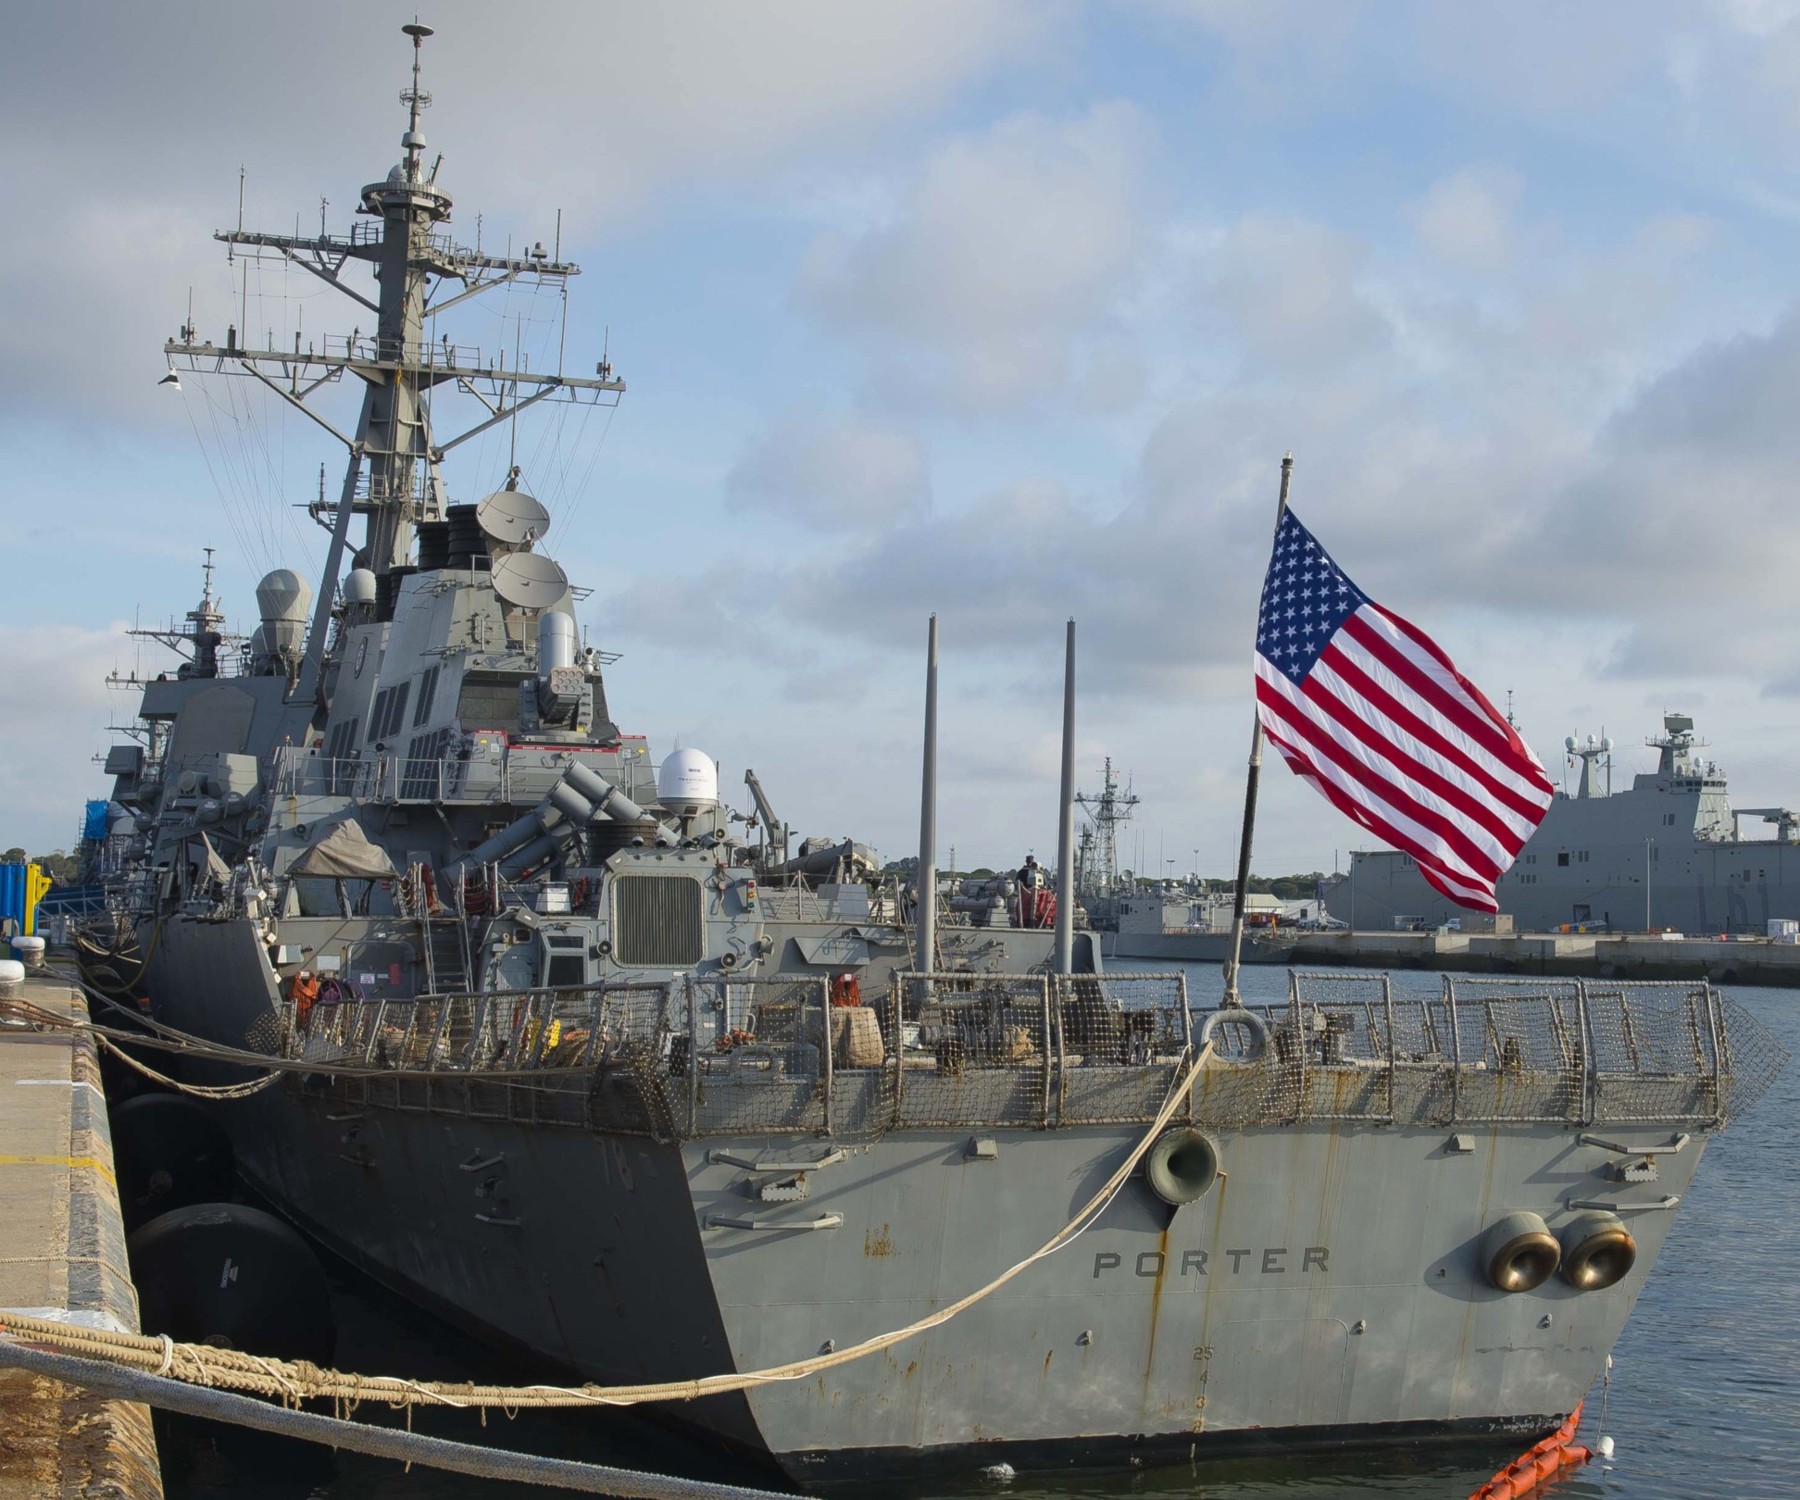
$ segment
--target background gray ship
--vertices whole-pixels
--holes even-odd
[[[1554,931],[1567,924],[1634,930],[1664,928],[1695,935],[1738,933],[1766,934],[1771,920],[1800,918],[1800,845],[1796,844],[1797,815],[1784,807],[1732,808],[1723,770],[1702,756],[1689,715],[1666,714],[1662,734],[1645,742],[1659,752],[1655,770],[1634,774],[1629,787],[1612,790],[1612,740],[1567,738],[1564,750],[1577,775],[1574,792],[1559,794],[1497,890],[1501,911],[1512,916],[1517,930]],[[1387,929],[1407,917],[1431,926],[1470,915],[1427,885],[1409,855],[1387,850],[1352,852],[1348,877],[1327,888],[1324,902],[1331,917],[1364,929]],[[1775,837],[1744,837],[1746,818],[1774,826]]]
[[[215,1106],[249,1186],[309,1234],[410,1298],[558,1376],[643,1383],[785,1368],[673,1413],[804,1478],[995,1463],[1081,1463],[1550,1430],[1583,1398],[1639,1295],[1709,1136],[1768,1086],[1782,1055],[1751,1019],[1709,986],[1452,985],[1431,1001],[1396,996],[1382,979],[1297,979],[1284,1006],[1193,1015],[1180,977],[1054,972],[1044,930],[919,922],[854,840],[790,847],[757,783],[754,814],[733,815],[703,754],[652,757],[606,699],[602,656],[577,638],[569,582],[540,549],[548,518],[517,476],[476,506],[456,505],[442,461],[466,436],[538,402],[614,400],[623,387],[603,361],[593,376],[519,372],[425,330],[425,319],[493,286],[575,275],[557,255],[488,256],[449,239],[450,195],[424,161],[416,27],[402,161],[361,191],[363,220],[349,235],[224,234],[237,253],[281,256],[360,297],[347,273],[376,271],[374,333],[261,350],[185,328],[166,350],[180,370],[262,379],[297,405],[346,374],[366,387],[316,599],[292,572],[264,579],[256,635],[233,652],[211,591],[191,616],[183,667],[142,687],[142,742],[114,752],[120,853],[110,919],[85,935],[88,982],[103,996],[146,999],[154,1021],[276,1062],[269,1085]],[[866,1338],[919,1325],[1033,1255],[1071,1224],[1156,1128],[1153,1146],[1075,1240],[952,1318],[847,1364],[830,1361]],[[480,407],[468,432],[447,432],[456,392]]]

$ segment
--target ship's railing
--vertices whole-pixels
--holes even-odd
[[[366,756],[330,757],[290,750],[281,757],[275,772],[276,796],[343,796],[357,801],[504,804],[511,802],[511,778],[505,761],[491,768],[492,776],[478,797],[467,793],[468,764],[450,755],[419,757],[376,752]]]
[[[1163,1104],[1198,1043],[1182,974],[1104,975],[909,973],[867,998],[832,976],[686,977],[675,981],[316,1004],[304,1026],[286,1022],[291,1053],[337,1076],[331,1086],[372,1103],[581,1125],[671,1139],[801,1132],[852,1140],[896,1130],[1146,1123]],[[1719,1123],[1742,1111],[1771,1084],[1786,1054],[1747,1013],[1706,984],[1446,979],[1437,995],[1400,994],[1386,975],[1295,974],[1287,1004],[1252,1008],[1245,1019],[1212,1025],[1215,1054],[1182,1103],[1179,1118],[1220,1129],[1338,1120],[1401,1126],[1510,1123]]]
[[[486,351],[478,345],[458,344],[447,340],[406,341],[360,332],[354,335],[328,334],[310,341],[307,352],[329,359],[340,360],[399,363],[449,371],[473,379],[484,376],[503,381],[512,373],[504,354]],[[521,349],[517,366],[519,373],[530,373],[531,357]],[[267,348],[278,353],[286,351],[271,342]]]
[[[1253,1064],[1206,1071],[1196,1087],[1193,1116],[1223,1126],[1314,1120],[1355,1120],[1404,1125],[1625,1122],[1718,1123],[1739,1113],[1772,1082],[1786,1055],[1754,1018],[1707,983],[1473,979],[1445,975],[1437,995],[1400,994],[1388,974],[1294,973],[1287,1005],[1256,1008],[1269,1042]],[[1235,1027],[1224,1028],[1227,1047],[1248,1043]]]
[[[337,1090],[367,1103],[589,1125],[670,1139],[751,1133],[813,1133],[853,1139],[900,1128],[1058,1125],[1148,1119],[1163,1102],[1189,1041],[1185,979],[1180,974],[1123,976],[983,975],[901,975],[885,993],[865,997],[833,976],[689,977],[670,982],[364,1000],[340,995],[315,1003],[302,1023],[289,1008],[282,1026],[289,1055],[317,1066]]]
[[[766,921],[796,922],[832,920],[835,914],[828,910],[828,904],[812,889],[802,886],[773,886],[759,882],[758,903],[761,916]]]

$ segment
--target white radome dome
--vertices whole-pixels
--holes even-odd
[[[662,763],[658,771],[658,799],[667,810],[678,810],[718,804],[718,775],[714,760],[704,752],[696,749],[684,748],[672,752]]]

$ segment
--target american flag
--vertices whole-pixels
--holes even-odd
[[[1429,884],[1460,905],[1496,911],[1495,885],[1543,817],[1555,791],[1541,764],[1507,721],[1421,630],[1372,601],[1349,579],[1289,509],[1280,522],[1262,595],[1255,658],[1258,713],[1265,734],[1294,770],[1363,828],[1414,858]]]

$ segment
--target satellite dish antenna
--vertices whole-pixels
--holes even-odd
[[[541,610],[553,607],[563,599],[568,589],[567,577],[561,567],[548,557],[516,551],[496,559],[491,572],[491,581],[494,592],[503,602],[522,609]]]
[[[503,489],[490,494],[479,503],[476,509],[477,524],[489,540],[491,552],[527,550],[547,533],[550,518],[548,511],[538,500],[523,491]]]
[[[1568,735],[1565,740],[1565,748],[1567,752],[1572,754],[1577,749],[1577,738],[1573,735]]]

